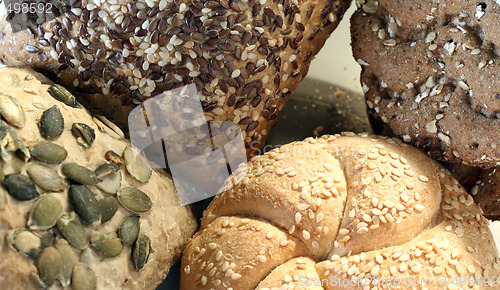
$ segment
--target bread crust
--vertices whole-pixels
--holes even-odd
[[[43,33],[31,35],[26,31],[12,33],[8,24],[0,27],[3,36],[0,40],[0,60],[9,65],[29,65],[54,77],[58,81],[83,93],[82,102],[103,111],[120,125],[126,127],[129,113],[137,104],[162,92],[192,83],[196,85],[208,121],[230,121],[240,125],[248,153],[255,154],[262,145],[286,102],[308,70],[309,64],[340,20],[350,4],[350,0],[258,1],[231,2],[227,1],[190,1],[181,3],[165,1],[154,2],[152,8],[147,7],[145,2],[119,1],[120,10],[111,10],[110,5],[104,3],[99,7],[81,5],[76,22],[67,28],[64,15],[41,26]],[[27,53],[26,45],[34,46],[38,53]],[[60,42],[59,46],[43,46],[47,41]],[[76,48],[68,49],[66,43],[75,41]],[[127,26],[115,25],[115,19],[121,19]],[[99,49],[106,50],[102,58],[96,56]],[[105,14],[110,13],[113,17],[102,17],[97,11]],[[126,30],[131,26],[138,27],[132,31]],[[89,14],[97,20],[87,20]],[[70,40],[64,37],[69,32]],[[99,24],[96,28],[90,22]]]
[[[423,149],[434,158],[446,162],[458,163],[485,168],[490,168],[499,164],[500,156],[497,150],[500,106],[497,97],[500,92],[498,72],[498,51],[500,36],[497,25],[500,9],[498,2],[492,1],[471,2],[457,1],[362,1],[351,19],[352,45],[354,58],[362,65],[361,81],[366,98],[369,115],[375,125],[374,129],[377,134],[381,134],[384,126],[388,126],[393,133],[408,142]]]
[[[103,258],[89,247],[85,252],[73,248],[77,257],[88,263],[97,277],[97,289],[141,289],[154,288],[164,280],[171,266],[179,257],[188,240],[197,228],[196,220],[190,207],[180,205],[171,177],[166,172],[154,170],[150,179],[146,184],[136,180],[122,167],[121,187],[130,186],[136,187],[146,193],[154,203],[153,208],[148,212],[140,214],[140,231],[151,239],[152,250],[147,263],[138,273],[135,269],[131,254],[131,246],[125,245],[121,254],[112,258]],[[52,82],[44,76],[29,69],[15,68],[2,68],[0,72],[0,93],[16,98],[26,114],[26,126],[14,129],[23,142],[30,147],[42,140],[59,144],[67,150],[68,156],[63,163],[73,162],[93,170],[106,161],[105,154],[109,149],[119,154],[131,143],[125,140],[118,140],[101,131],[85,108],[72,108],[53,98],[47,91]],[[14,249],[8,237],[14,229],[27,228],[27,221],[31,208],[35,201],[19,201],[12,198],[2,186],[0,192],[0,289],[37,289],[29,276],[39,272],[32,259]],[[47,140],[42,137],[38,125],[42,113],[54,105],[58,107],[64,119],[64,129],[62,135],[54,140]],[[121,205],[113,218],[104,224],[92,227],[85,226],[85,232],[89,238],[98,233],[115,233],[125,217],[134,215]],[[79,144],[70,131],[74,121],[86,124],[95,131],[95,142],[87,149]],[[11,162],[2,162],[3,174],[19,172],[27,176],[27,164],[14,157]],[[63,212],[71,211],[67,194],[68,189],[62,191],[51,193],[59,197],[63,204]],[[89,187],[97,199],[113,195],[106,194],[93,186]],[[43,164],[59,172],[62,177],[60,164]],[[62,289],[61,284],[57,281],[49,289]],[[49,193],[37,186],[39,193],[43,196]],[[41,164],[33,156],[29,164]],[[58,233],[56,241],[63,238]],[[35,231],[41,234],[47,231]]]
[[[399,279],[401,283],[411,279],[428,279],[433,282],[426,289],[441,289],[436,280],[445,277],[448,282],[457,276],[493,277],[500,274],[499,256],[491,233],[479,207],[447,170],[417,149],[397,139],[361,134],[346,133],[342,135],[328,136],[287,144],[251,160],[248,173],[240,184],[216,196],[205,212],[202,221],[202,228],[195,236],[183,254],[181,274],[181,289],[214,289],[231,288],[238,289],[294,287],[320,283],[324,289],[339,289],[330,278],[337,278],[343,281],[360,280],[368,276],[374,278],[367,285],[374,288],[374,279]],[[275,231],[284,232],[299,250],[288,254],[289,259],[283,262],[283,256],[272,255],[275,245],[266,252],[268,236],[273,237]],[[255,229],[252,235],[222,231],[211,235],[214,226],[223,220],[246,219],[247,223],[266,223],[261,228],[249,226],[241,230]],[[265,271],[251,275],[241,272],[245,265],[257,266]],[[366,284],[349,285],[342,289],[363,289]],[[229,230],[239,229],[240,223],[227,224]],[[304,259],[305,263],[297,270],[297,259]],[[402,286],[390,285],[382,289],[397,289]],[[307,254],[303,255],[300,243],[305,247]],[[232,265],[230,275],[225,265]],[[282,246],[286,250],[289,244],[285,242]],[[486,287],[475,284],[480,290]]]

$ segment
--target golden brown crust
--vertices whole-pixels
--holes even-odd
[[[163,281],[172,265],[178,257],[197,226],[191,208],[180,205],[170,176],[163,171],[153,171],[150,181],[144,184],[134,179],[122,168],[121,186],[134,186],[145,192],[153,202],[153,208],[149,212],[140,214],[141,233],[146,234],[151,240],[152,251],[148,261],[140,272],[136,272],[131,255],[131,246],[125,246],[121,254],[113,258],[103,258],[91,249],[85,254],[75,248],[77,256],[87,262],[97,277],[97,285],[99,289],[109,289],[113,288],[136,289],[153,288]],[[121,154],[129,142],[116,139],[101,131],[84,108],[72,108],[54,99],[47,91],[51,81],[29,69],[5,68],[0,71],[0,93],[12,96],[18,100],[26,115],[26,126],[14,129],[25,144],[30,147],[43,139],[38,126],[41,114],[47,109],[55,105],[59,108],[65,121],[62,135],[51,142],[61,145],[68,151],[68,156],[64,162],[74,162],[93,170],[106,161],[104,155],[109,149]],[[0,289],[29,289],[36,288],[29,278],[32,273],[37,274],[37,269],[34,265],[34,260],[18,252],[6,240],[12,229],[25,228],[30,210],[35,200],[27,201],[19,201],[12,198],[2,186],[0,192],[0,238],[2,247],[0,247]],[[95,227],[84,227],[89,238],[96,233],[110,233],[115,232],[125,217],[133,215],[121,206],[109,222]],[[74,122],[84,123],[94,129],[96,137],[91,147],[85,148],[77,142],[70,130]],[[26,163],[14,157],[9,163],[2,162],[3,174],[18,172],[26,175]],[[63,202],[63,211],[70,211],[67,189],[59,192],[51,193],[59,197]],[[109,195],[104,193],[95,187],[89,186],[98,199]],[[54,169],[62,176],[59,164],[43,164]],[[61,289],[61,285],[57,281],[50,289]],[[48,192],[37,186],[40,195],[44,196]],[[40,163],[33,157],[28,163]],[[47,231],[37,231],[42,234]],[[57,239],[62,239],[58,234]]]
[[[9,26],[0,27],[3,36],[0,40],[0,59],[9,65],[26,64],[52,75],[69,87],[75,87],[87,94],[84,104],[89,104],[105,112],[121,125],[126,126],[128,115],[135,104],[170,89],[192,83],[196,84],[208,120],[231,121],[241,126],[249,154],[260,148],[286,102],[308,70],[309,64],[340,20],[350,4],[349,0],[252,1],[183,1],[177,2],[163,1],[153,2],[153,8],[149,8],[146,1],[119,1],[119,10],[113,10],[106,2],[96,6],[90,3],[72,10],[71,14],[57,18],[57,26],[54,21],[42,24],[42,35],[31,36],[25,30],[12,34]],[[66,25],[67,17],[76,19],[72,25]],[[66,39],[68,32],[74,45],[65,45],[71,41]],[[55,47],[43,46],[52,41]],[[30,49],[37,53],[27,53],[27,44]]]
[[[196,255],[193,243],[189,245],[183,256],[181,273],[182,289],[193,287],[204,289],[221,288],[247,289],[255,287],[256,279],[263,284],[262,288],[282,287],[284,283],[297,286],[314,285],[318,276],[324,289],[337,289],[333,285],[337,278],[342,281],[359,280],[368,276],[380,279],[399,279],[403,284],[405,279],[422,278],[435,282],[437,278],[445,278],[449,281],[460,276],[492,277],[500,275],[500,259],[486,220],[472,198],[444,168],[417,149],[398,140],[364,134],[347,133],[290,143],[251,160],[248,173],[239,185],[216,196],[204,214],[202,228],[194,240],[199,250],[216,244],[222,258],[218,260],[212,255]],[[260,268],[266,272],[250,277],[235,270],[226,275],[226,268],[220,269],[224,262],[235,262],[234,269],[238,269],[255,259],[255,253],[268,245],[263,242],[267,233],[257,231],[250,236],[233,233],[206,234],[207,229],[211,229],[222,220],[243,219],[262,219],[265,228],[274,229],[297,241],[294,245],[305,247],[307,254],[303,254],[302,250],[287,255],[293,256],[285,262],[282,256],[267,256]],[[297,263],[292,258],[307,257],[312,259],[315,270],[309,272],[310,278],[300,276],[284,277],[287,271],[294,272]],[[219,269],[217,278],[206,274],[205,265]],[[331,199],[330,189],[337,186],[346,192]],[[344,289],[362,289],[366,285],[357,284]],[[439,285],[428,284],[428,289],[439,289]],[[341,212],[328,218],[325,212]],[[235,274],[242,274],[235,282],[231,277]],[[371,287],[375,286],[373,280],[366,283]],[[383,289],[397,289],[389,285]],[[238,247],[240,242],[246,245]]]

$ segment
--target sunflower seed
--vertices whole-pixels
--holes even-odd
[[[115,233],[105,234],[100,233],[92,237],[91,242],[91,246],[96,252],[102,256],[107,257],[114,257],[119,255],[123,251],[123,246],[120,240]]]
[[[119,203],[117,199],[114,197],[110,196],[102,198],[98,201],[101,214],[101,224],[102,224],[110,220],[115,214],[119,207]]]
[[[151,168],[145,167],[137,163],[132,149],[131,147],[126,147],[123,156],[126,168],[130,175],[137,180],[143,183],[146,183],[150,178],[152,174],[152,172]]]
[[[6,127],[9,133],[14,141],[17,149],[15,153],[16,153],[16,156],[24,162],[28,162],[31,158],[31,154],[29,150],[19,137],[14,129],[10,127]]]
[[[34,260],[42,250],[42,243],[40,237],[29,231],[25,229],[17,229],[9,232],[7,239],[12,246],[18,251],[28,256]]]
[[[76,99],[67,89],[62,86],[57,84],[54,84],[48,88],[48,92],[56,99],[60,101],[69,106],[76,108],[81,108],[80,104],[78,103]]]
[[[75,138],[80,139],[83,141],[82,145],[89,147],[91,146],[95,139],[95,131],[87,125],[82,123],[74,123],[72,127],[71,131]]]
[[[145,235],[144,234],[140,234],[135,243],[132,255],[133,261],[137,272],[141,270],[147,262],[148,260],[151,249],[151,242],[149,238]]]
[[[133,244],[137,239],[139,234],[140,228],[140,224],[139,217],[137,216],[130,216],[125,219],[122,223],[119,228],[119,235],[123,243],[129,245]]]
[[[3,184],[9,194],[14,198],[18,200],[23,201],[31,200],[39,196],[39,194],[34,184],[31,179],[19,173],[12,174],[6,175],[3,181]]]
[[[70,202],[74,210],[83,222],[91,226],[99,224],[100,220],[100,213],[99,204],[96,199],[94,195],[86,186],[82,185],[71,185],[68,193]]]
[[[62,176],[59,175],[56,171],[51,168],[38,164],[31,164],[27,171],[28,174],[34,182],[35,184],[48,191],[55,192],[65,189],[69,186]]]
[[[57,144],[51,143],[44,141],[40,141],[31,148],[31,153],[34,157],[43,162],[54,164],[58,164],[65,160],[68,154],[64,148]]]
[[[97,177],[94,172],[84,167],[74,163],[65,163],[61,169],[63,174],[71,180],[77,183],[85,185],[94,185],[101,181]]]
[[[23,109],[19,104],[17,100],[12,97],[6,95],[0,94],[0,113],[7,122],[19,128],[23,128],[26,124],[26,120],[25,113]]]
[[[28,227],[33,230],[44,230],[53,227],[56,223],[62,212],[63,208],[61,201],[53,194],[46,194],[37,200],[33,206],[28,221]]]
[[[122,130],[115,124],[103,116],[98,115],[92,119],[94,120],[94,121],[102,131],[106,132],[109,135],[116,139],[120,140],[125,139],[125,136]]]
[[[40,129],[43,136],[48,139],[55,139],[59,137],[62,133],[64,128],[64,119],[60,111],[56,105],[55,105],[43,112],[40,121]]]
[[[82,250],[86,248],[88,243],[87,237],[85,233],[84,229],[78,217],[74,212],[69,212],[71,213],[61,216],[57,222],[57,226],[62,235],[70,244],[79,249]]]
[[[55,247],[59,253],[61,257],[61,274],[59,277],[61,284],[65,287],[69,286],[71,282],[71,278],[74,266],[78,263],[77,257],[72,247],[68,243],[63,240],[59,240]]]
[[[41,281],[47,286],[51,286],[55,282],[56,278],[60,275],[61,271],[62,264],[61,257],[58,251],[54,247],[50,247],[43,250],[38,256],[35,263],[38,270]]]
[[[92,270],[87,264],[83,263],[79,263],[74,266],[72,277],[72,288],[75,290],[92,290],[97,289],[97,280],[95,274]]]
[[[119,190],[117,196],[120,204],[130,211],[134,213],[143,213],[148,211],[152,208],[153,204],[150,198],[143,192],[136,188],[132,187],[126,187]]]

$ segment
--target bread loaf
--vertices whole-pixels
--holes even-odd
[[[0,163],[2,170],[2,184],[0,191],[0,289],[36,289],[41,287],[56,289],[146,289],[156,287],[165,277],[196,228],[196,221],[190,208],[180,206],[171,178],[164,172],[141,167],[132,160],[122,157],[131,144],[123,139],[121,131],[105,119],[94,118],[58,85],[53,85],[49,79],[29,69],[5,68],[0,70],[0,108],[2,119],[0,126]]]
[[[289,97],[307,72],[309,64],[340,20],[350,4],[350,0],[295,0],[257,1],[253,0],[189,1],[117,1],[83,0],[55,9],[55,19],[49,21],[37,20],[43,24],[20,31],[13,31],[9,22],[1,21],[0,58],[4,63],[12,65],[26,64],[49,74],[63,84],[76,89],[87,95],[85,101],[113,117],[118,124],[126,126],[128,115],[135,105],[168,90],[190,84],[195,84],[208,121],[231,121],[241,126],[248,152],[255,151],[261,146]]]
[[[415,148],[396,139],[360,134],[348,133],[291,143],[252,159],[249,165],[249,172],[237,186],[216,196],[203,215],[202,227],[186,248],[182,258],[181,289],[309,289],[312,285],[319,289],[371,289],[376,286],[380,289],[410,289],[414,280],[429,281],[423,289],[442,289],[441,279],[447,279],[448,286],[455,277],[476,277],[484,283],[473,289],[483,289],[486,279],[493,286],[500,272],[499,256],[486,220],[472,198],[444,168]],[[398,280],[400,284],[376,285],[377,281]]]

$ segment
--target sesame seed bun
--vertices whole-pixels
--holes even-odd
[[[201,229],[192,240],[183,254],[181,274],[181,289],[254,289],[273,289],[283,287],[304,286],[305,279],[312,283],[314,279],[329,280],[321,285],[326,289],[339,289],[332,285],[335,278],[351,281],[369,276],[379,279],[414,279],[426,278],[433,282],[440,278],[452,279],[461,276],[491,277],[500,275],[499,256],[486,220],[473,200],[447,170],[417,149],[396,139],[360,134],[347,133],[342,135],[328,136],[291,143],[252,159],[249,165],[249,172],[239,185],[216,196],[205,212]],[[429,285],[428,289],[437,289],[439,285]],[[344,289],[364,288],[350,285]],[[372,288],[374,281],[366,283]]]

